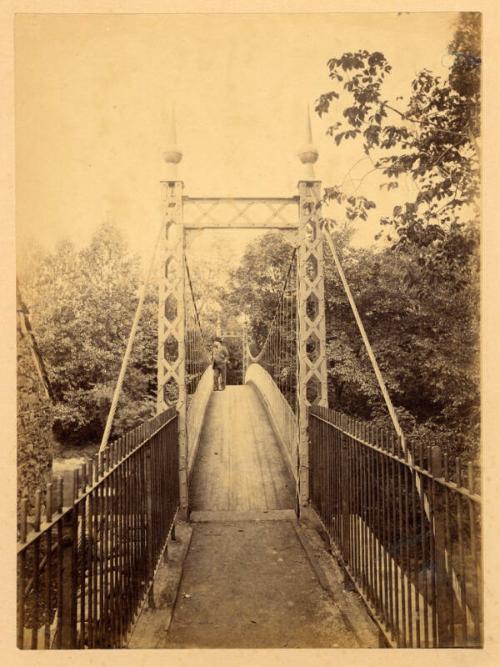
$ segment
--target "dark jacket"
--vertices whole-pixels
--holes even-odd
[[[223,345],[218,345],[213,347],[212,353],[213,367],[223,367],[228,361],[229,354],[227,348]]]

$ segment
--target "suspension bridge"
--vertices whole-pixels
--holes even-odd
[[[162,220],[157,246],[161,252],[159,291],[157,416],[112,442],[108,440],[142,303],[141,296],[100,451],[93,460],[64,479],[53,479],[44,491],[21,501],[18,540],[18,646],[25,649],[153,647],[437,647],[482,646],[482,624],[480,528],[481,500],[476,470],[451,460],[436,446],[414,448],[403,433],[335,249],[331,231],[321,217],[320,184],[313,173],[318,151],[313,147],[309,123],[307,141],[298,154],[304,171],[296,196],[279,198],[194,198],[185,195],[176,168],[182,157],[172,128],[171,145],[163,156],[170,172],[162,185]],[[185,251],[185,239],[191,229],[280,229],[295,240],[284,284],[265,340],[259,350],[244,336],[242,383],[214,393],[209,341],[205,340]],[[334,261],[389,413],[392,428],[380,429],[340,413],[328,404],[324,262]],[[175,550],[184,542],[181,580],[174,587],[168,617],[156,594]],[[158,629],[145,643],[140,629],[145,625]]]

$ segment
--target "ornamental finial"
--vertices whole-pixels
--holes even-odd
[[[306,118],[306,143],[302,146],[300,148],[297,154],[301,162],[304,166],[303,173],[305,180],[315,180],[314,169],[314,164],[317,160],[319,156],[319,152],[313,144],[312,137],[312,133],[310,113],[309,105],[307,105]]]
[[[167,127],[167,144],[163,153],[163,157],[168,166],[169,172],[168,177],[173,180],[177,180],[177,164],[181,161],[183,156],[182,152],[177,145],[176,119],[175,116],[175,106],[172,102],[170,110]]]

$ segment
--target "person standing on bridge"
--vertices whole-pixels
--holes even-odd
[[[216,391],[225,389],[227,366],[229,358],[229,354],[227,348],[224,346],[221,338],[215,338],[212,352],[214,385],[212,390]]]

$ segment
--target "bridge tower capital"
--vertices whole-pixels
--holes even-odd
[[[322,235],[320,228],[321,204],[321,182],[315,178],[314,167],[319,155],[318,151],[313,143],[309,110],[306,121],[306,142],[297,153],[303,167],[303,178],[298,182],[299,205],[299,244],[297,256],[297,334],[298,372],[297,395],[298,399],[299,501],[302,506],[309,501],[309,445],[307,429],[308,421],[308,406],[313,405],[328,406],[327,389],[326,338],[325,319],[324,272]]]

